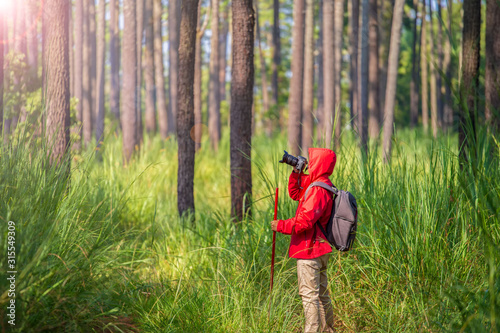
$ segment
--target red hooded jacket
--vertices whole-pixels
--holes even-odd
[[[291,240],[289,250],[289,255],[291,258],[304,259],[311,259],[319,257],[327,253],[332,252],[331,246],[327,242],[325,237],[317,225],[317,223],[321,223],[325,228],[331,214],[333,202],[333,194],[330,192],[320,187],[311,187],[305,200],[302,199],[307,188],[312,182],[321,181],[331,186],[332,184],[328,177],[332,174],[336,161],[336,155],[332,150],[323,148],[309,148],[309,175],[292,173],[289,178],[288,190],[291,198],[299,202],[295,217],[285,220],[278,220],[277,231],[281,233],[291,235]]]

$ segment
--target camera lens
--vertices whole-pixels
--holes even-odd
[[[285,163],[294,167],[297,165],[298,161],[298,159],[292,155],[288,154],[288,152],[286,151],[284,151],[284,154],[281,161],[278,162],[283,163]]]

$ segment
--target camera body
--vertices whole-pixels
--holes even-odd
[[[301,172],[304,172],[307,168],[307,166],[308,162],[306,158],[302,156],[294,157],[296,156],[290,155],[285,149],[282,159],[279,163],[285,163],[296,168],[297,169]]]

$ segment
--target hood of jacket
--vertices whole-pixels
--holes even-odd
[[[323,176],[328,178],[332,173],[336,162],[336,154],[332,150],[325,148],[309,148],[308,151],[309,158],[308,165],[309,176],[311,183],[320,177]]]

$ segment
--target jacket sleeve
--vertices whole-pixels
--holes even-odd
[[[314,227],[314,225],[323,214],[327,206],[328,201],[327,190],[323,189],[320,187],[314,187],[310,189],[307,197],[300,207],[300,208],[295,217],[287,220],[279,220],[277,227],[277,231],[284,234],[291,234],[293,233],[298,234]]]
[[[290,198],[296,201],[300,201],[300,195],[302,190],[306,184],[309,176],[301,173],[296,173],[292,171],[292,172],[289,178],[288,189],[289,194]],[[300,185],[299,182],[299,175],[300,177]]]

